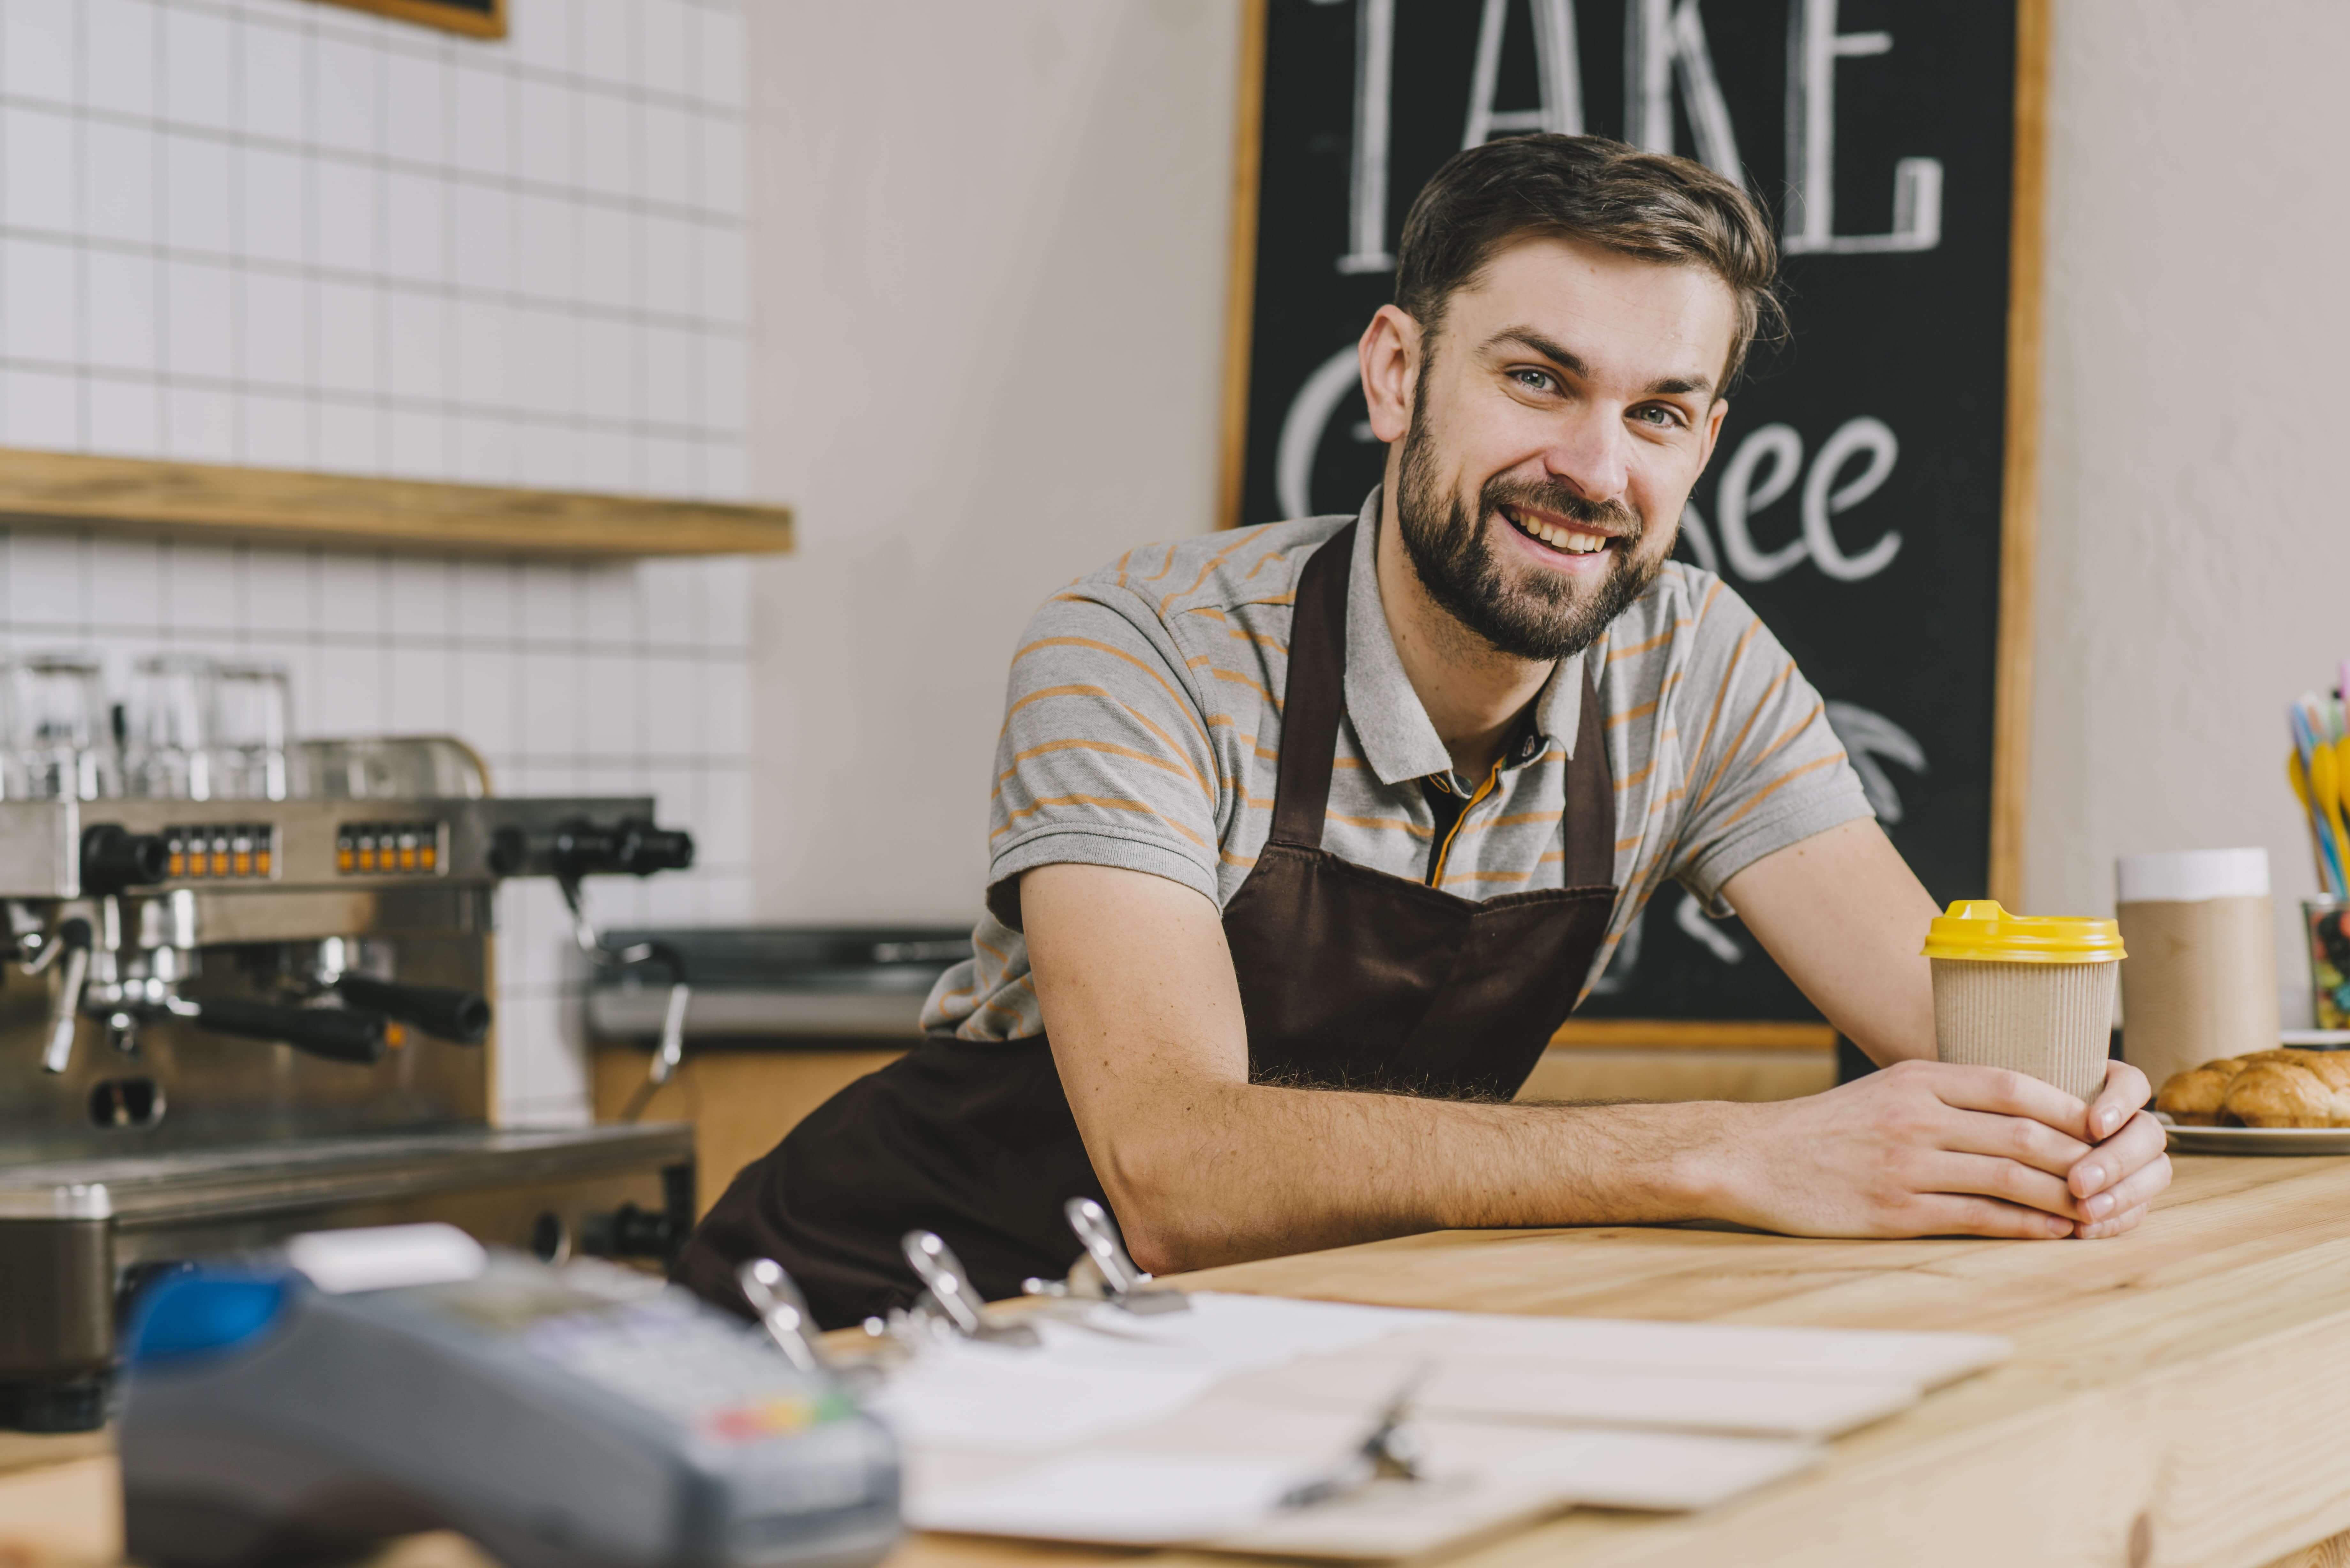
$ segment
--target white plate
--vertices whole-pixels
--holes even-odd
[[[2262,1128],[2233,1127],[2186,1127],[2174,1124],[2167,1115],[2157,1112],[2157,1119],[2166,1125],[2170,1150],[2180,1153],[2272,1156],[2350,1154],[2350,1127],[2297,1128]]]

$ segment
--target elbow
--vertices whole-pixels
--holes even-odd
[[[1140,1270],[1155,1276],[1181,1272],[1217,1261],[1210,1253],[1196,1171],[1188,1172],[1172,1150],[1150,1147],[1156,1139],[1122,1139],[1109,1158],[1097,1162],[1103,1188],[1129,1257]]]

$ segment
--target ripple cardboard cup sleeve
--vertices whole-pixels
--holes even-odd
[[[2279,992],[2267,850],[2244,848],[2128,856],[2116,862],[2116,922],[2132,958],[2122,972],[2124,1054],[2158,1088],[2174,1074],[2214,1059],[2276,1048],[2280,1036]]]
[[[1923,952],[1931,961],[1938,1055],[1944,1063],[2000,1066],[2038,1077],[2086,1102],[2102,1087],[2107,1064],[2116,969],[2126,951],[2115,920],[2012,915],[1994,900],[1956,901],[1932,922]]]

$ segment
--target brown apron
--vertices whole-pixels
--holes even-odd
[[[1519,1089],[1575,1002],[1613,909],[1614,793],[1598,702],[1586,668],[1577,740],[1565,780],[1565,887],[1473,900],[1342,859],[1320,847],[1343,701],[1347,591],[1354,524],[1310,557],[1296,594],[1272,836],[1222,917],[1243,1002],[1252,1081],[1404,1092],[1433,1097],[1504,1099]],[[842,1090],[736,1178],[687,1244],[675,1276],[709,1299],[747,1314],[732,1272],[745,1258],[773,1257],[796,1279],[820,1324],[837,1327],[912,1300],[918,1287],[899,1251],[899,1237],[913,1228],[934,1230],[959,1253],[984,1298],[1015,1294],[1027,1276],[1060,1277],[1080,1253],[1061,1209],[1073,1195],[1107,1199],[1084,1148],[1045,1038],[981,1044],[932,1035],[900,1060]]]

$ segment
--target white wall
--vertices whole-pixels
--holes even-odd
[[[986,770],[1011,640],[1039,595],[1134,540],[1203,527],[1210,516],[1235,44],[1234,6],[1141,0],[841,5],[798,0],[754,11],[753,234],[757,265],[755,478],[802,506],[803,553],[764,566],[757,596],[760,912],[767,918],[967,916],[983,877]],[[2300,979],[2290,902],[2314,885],[2282,772],[2283,704],[2350,651],[2350,527],[2332,464],[2350,420],[2350,289],[2334,275],[2350,236],[2350,196],[2333,155],[2350,137],[2350,101],[2333,78],[2350,54],[2350,10],[2336,0],[2263,0],[2251,10],[2199,0],[2065,0],[2058,6],[2053,98],[2039,599],[2026,897],[2035,910],[2108,910],[2114,856],[2137,850],[2264,843],[2278,874],[2282,975]]]
[[[517,0],[509,41],[476,41],[304,0],[0,0],[0,445],[691,497],[743,494],[743,67],[736,0]],[[705,867],[689,877],[598,887],[598,908],[617,918],[739,919],[746,911],[748,590],[737,563],[562,564],[159,543],[67,532],[0,532],[0,647],[96,650],[120,680],[137,654],[168,645],[282,660],[291,670],[300,727],[309,733],[455,732],[485,752],[501,791],[657,791],[664,815],[700,831]],[[518,1119],[574,1119],[588,1109],[579,1053],[557,1038],[558,931],[552,889],[525,885],[502,894],[501,1109]]]
[[[1238,13],[1236,0],[765,1],[748,11],[753,78],[754,485],[795,505],[799,549],[757,569],[756,800],[759,912],[765,919],[972,919],[984,880],[989,772],[1007,663],[1025,618],[1059,585],[1138,543],[1211,527]]]
[[[2350,201],[2337,151],[2350,138],[2350,101],[2338,78],[2350,52],[2350,8],[2330,0],[2214,5],[2205,0],[2066,0],[2055,9],[2041,531],[2027,898],[2037,910],[2088,913],[2111,908],[2113,858],[2120,853],[2252,843],[2269,847],[2278,896],[2281,972],[2307,1014],[2306,963],[2292,932],[2293,901],[2315,890],[2304,836],[2282,775],[2285,702],[2325,683],[2350,649],[2350,522],[2338,471],[2350,417],[2350,297],[2340,263],[2350,240]]]

